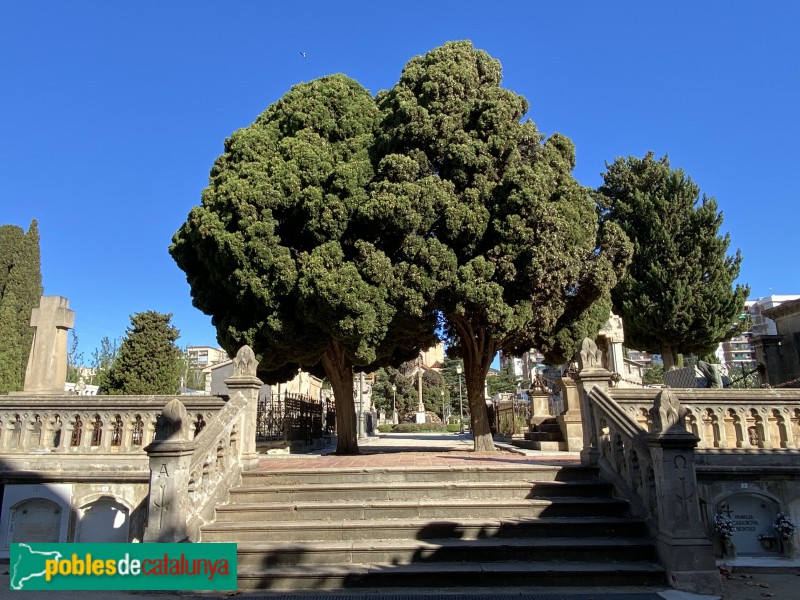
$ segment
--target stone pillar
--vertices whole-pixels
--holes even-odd
[[[245,399],[247,406],[243,414],[243,418],[238,421],[239,434],[241,459],[244,470],[254,468],[258,465],[259,455],[256,448],[257,411],[259,393],[263,383],[256,375],[258,363],[254,353],[249,346],[242,346],[233,360],[234,374],[224,382],[230,392],[230,398],[240,395]]]
[[[190,418],[183,404],[178,399],[172,399],[165,407],[159,419],[155,441],[145,448],[149,458],[150,470],[150,490],[148,502],[148,520],[144,535],[144,542],[160,542],[167,543],[187,541],[189,536],[187,525],[188,492],[190,476],[190,466],[193,450]]]
[[[695,451],[699,438],[685,429],[685,413],[675,395],[665,389],[657,398],[651,413],[654,429],[645,438],[652,460],[656,487],[658,527],[656,546],[660,561],[667,570],[670,585],[675,588],[696,593],[717,594],[721,591],[721,583],[713,555],[713,545],[707,538],[702,523],[695,469]]]
[[[624,337],[622,318],[611,313],[609,318],[597,336],[605,338],[607,346],[607,367],[608,371],[624,376],[625,372],[623,347]]]
[[[59,296],[41,296],[39,308],[33,308],[30,324],[35,330],[25,374],[24,394],[56,394],[63,395],[67,368],[67,342],[68,330],[74,326],[74,311],[68,309],[69,300]]]
[[[576,452],[582,451],[584,447],[584,432],[579,392],[575,380],[569,376],[564,376],[559,380],[564,406],[564,410],[561,414],[557,416],[557,421],[560,427],[561,433],[567,444],[567,451]]]
[[[612,373],[603,367],[603,354],[597,347],[594,341],[589,338],[584,338],[580,352],[575,356],[578,363],[578,372],[574,375],[579,393],[580,401],[580,410],[583,420],[583,446],[581,450],[581,462],[585,465],[597,465],[599,458],[598,434],[591,404],[588,398],[588,394],[594,387],[598,387],[602,392],[607,392]]]
[[[764,366],[763,371],[760,367],[759,371],[763,380],[761,383],[773,386],[777,385],[783,382],[783,367],[780,343],[784,336],[777,335],[761,335],[752,338],[751,344],[754,348],[756,356],[756,361],[759,367]]]

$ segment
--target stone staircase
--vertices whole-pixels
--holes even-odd
[[[519,439],[512,440],[512,444],[517,447],[534,450],[545,451],[567,451],[567,445],[562,435],[559,424],[555,418],[545,418],[534,422],[529,422],[530,432],[524,433],[524,439],[518,440]]]
[[[599,481],[595,470],[584,466],[520,466],[363,468],[245,472],[242,485],[232,490],[229,504],[217,508],[217,521],[202,528],[202,542],[238,542],[238,580],[240,589],[307,590],[371,587],[529,586],[590,586],[665,585],[665,572],[655,561],[654,544],[646,538],[643,522],[629,516],[627,502],[612,497],[610,486]]]

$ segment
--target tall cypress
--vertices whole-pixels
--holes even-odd
[[[612,292],[613,309],[624,319],[627,347],[662,354],[666,371],[675,365],[678,353],[704,354],[714,349],[719,342],[731,337],[749,291],[747,286],[732,286],[740,270],[741,253],[728,257],[729,235],[717,235],[723,220],[714,197],[701,196],[699,187],[680,169],[672,170],[666,156],[657,161],[651,151],[643,158],[619,158],[607,167],[603,184],[599,189],[605,220],[618,223],[634,244],[634,256],[628,272]]]
[[[9,225],[0,226],[0,394],[21,390],[24,383],[25,370],[34,332],[30,324],[31,312],[38,304],[43,291],[42,284],[38,224],[34,218],[26,234],[19,226]]]

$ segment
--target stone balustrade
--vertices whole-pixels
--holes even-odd
[[[698,449],[800,449],[800,389],[670,389],[685,410],[686,427],[700,439]],[[653,430],[649,412],[658,393],[659,389],[615,389],[613,393],[614,400],[646,431]]]
[[[644,518],[655,540],[659,559],[666,569],[672,588],[699,593],[720,593],[721,584],[714,560],[712,546],[703,527],[695,468],[695,448],[699,439],[685,428],[685,411],[676,395],[667,390],[655,390],[656,395],[649,397],[648,411],[649,428],[643,427],[635,414],[617,400],[618,389],[611,397],[608,386],[612,374],[603,367],[602,355],[593,340],[586,338],[578,355],[579,370],[575,377],[580,393],[584,437],[581,462],[599,467],[601,477],[614,485],[615,492],[629,500],[633,512]]]
[[[231,393],[230,399],[196,436],[192,414],[178,399],[172,400],[165,408],[156,426],[155,439],[145,450],[149,459],[150,479],[148,506],[148,522],[144,538],[147,542],[178,542],[199,540],[201,526],[213,519],[216,506],[226,501],[230,488],[241,482],[241,471],[256,466],[258,459],[255,444],[255,435],[258,395],[262,383],[255,375],[257,363],[251,348],[243,346],[234,360],[234,376],[224,382]]]
[[[0,398],[0,454],[7,455],[40,454],[47,453],[92,455],[101,454],[145,454],[144,449],[154,438],[157,419],[164,407],[175,396],[32,396],[19,395]],[[198,432],[226,405],[220,397],[185,396],[187,410],[192,415],[194,431]]]

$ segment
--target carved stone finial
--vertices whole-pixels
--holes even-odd
[[[589,337],[583,339],[580,352],[576,355],[579,371],[587,369],[603,368],[603,353],[597,347],[596,343]]]
[[[664,434],[668,432],[677,433],[685,433],[686,431],[684,416],[686,411],[682,407],[676,395],[667,389],[663,389],[656,398],[653,407],[650,411],[651,419],[653,423],[653,431]]]
[[[160,441],[168,440],[175,441],[187,441],[191,439],[189,417],[186,409],[183,403],[175,397],[167,403],[157,421],[156,432],[156,439]]]
[[[253,351],[249,346],[245,345],[240,348],[233,360],[234,366],[234,376],[250,376],[255,377],[258,363]]]
[[[532,378],[530,391],[534,393],[539,390],[543,393],[549,393],[550,391],[541,374],[537,373]]]

